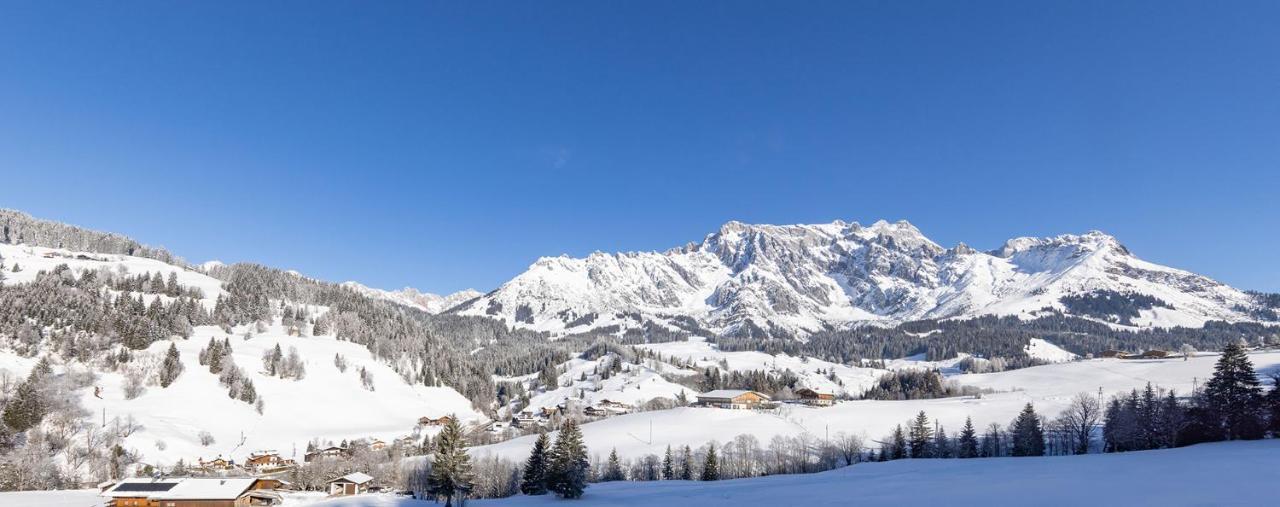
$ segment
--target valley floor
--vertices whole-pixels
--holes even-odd
[[[994,423],[1004,426],[1016,416],[1026,403],[1032,403],[1039,414],[1051,419],[1061,413],[1078,393],[1101,394],[1105,399],[1151,383],[1159,387],[1175,389],[1180,394],[1189,393],[1212,375],[1218,354],[1203,354],[1186,361],[1180,358],[1157,360],[1094,359],[1040,366],[996,373],[956,375],[949,377],[962,384],[995,391],[977,398],[971,396],[950,398],[896,401],[866,400],[850,401],[824,408],[789,406],[777,411],[732,410],[692,407],[627,414],[582,425],[585,443],[592,454],[603,458],[614,448],[623,459],[634,459],[650,454],[661,456],[668,445],[677,448],[687,445],[696,448],[713,441],[723,445],[741,433],[755,436],[762,447],[767,447],[774,436],[794,436],[806,431],[819,439],[845,432],[871,440],[880,439],[921,411],[940,422],[953,436],[970,416],[978,429]],[[472,456],[494,455],[518,463],[526,459],[536,436],[526,436],[495,444],[471,448]],[[1280,370],[1280,351],[1252,352],[1249,357],[1261,377]]]

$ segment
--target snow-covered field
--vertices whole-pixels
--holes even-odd
[[[1275,485],[1280,483],[1280,440],[1204,444],[1186,448],[1116,454],[1027,458],[993,458],[966,460],[905,460],[883,463],[866,463],[818,474],[774,476],[713,482],[682,481],[593,483],[581,500],[570,502],[573,506],[672,506],[727,507],[749,506],[946,505],[960,506],[1030,504],[1043,506],[1122,505],[1190,506],[1195,505],[1272,505],[1275,501]],[[441,504],[387,494],[373,494],[325,500],[316,495],[287,495],[284,507],[434,507]],[[94,490],[0,493],[0,504],[9,507],[90,507],[102,504]],[[570,504],[549,494],[537,497],[519,496],[505,499],[468,501],[468,505],[502,507]]]
[[[712,442],[725,443],[741,433],[753,434],[765,447],[774,435],[792,436],[807,431],[819,438],[843,432],[879,439],[922,410],[952,432],[958,431],[968,416],[980,428],[992,423],[1007,424],[1027,402],[1033,403],[1038,412],[1051,418],[1063,410],[1077,393],[1097,394],[1100,388],[1104,397],[1144,386],[1147,382],[1188,394],[1196,382],[1202,383],[1211,375],[1217,355],[1203,354],[1186,361],[1182,359],[1148,360],[1100,359],[1054,364],[997,373],[955,375],[948,377],[964,384],[998,391],[977,397],[898,401],[861,400],[845,402],[826,408],[786,406],[776,411],[744,411],[688,407],[618,416],[582,425],[585,441],[592,453],[605,455],[614,447],[622,457],[632,458],[650,454],[662,455],[668,445],[697,447]],[[516,461],[526,458],[534,437],[528,436],[472,449],[473,455],[493,454]],[[1280,370],[1280,351],[1250,353],[1254,366],[1262,373]]]
[[[780,354],[776,355],[753,351],[739,351],[729,352],[721,351],[703,338],[695,337],[685,341],[637,345],[642,348],[655,352],[664,358],[676,358],[700,367],[717,367],[727,371],[762,371],[777,373],[789,370],[800,378],[802,383],[809,388],[826,392],[859,394],[873,383],[888,370],[854,367],[811,358]],[[843,385],[828,378],[833,372]]]

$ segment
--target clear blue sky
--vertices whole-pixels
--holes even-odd
[[[1008,237],[1105,230],[1147,259],[1209,275],[1244,288],[1280,291],[1280,29],[1280,2],[1075,1],[1049,2],[458,2],[32,2],[0,4],[0,206],[123,234],[169,248],[191,260],[256,261],[332,280],[445,292],[468,287],[491,289],[544,255],[663,249],[699,239],[727,220],[768,223],[910,220],[937,242],[991,249]]]

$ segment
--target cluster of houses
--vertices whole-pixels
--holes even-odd
[[[722,389],[708,392],[697,395],[697,406],[730,409],[763,409],[774,408],[779,405],[767,395],[756,391],[748,390]],[[833,405],[835,401],[835,394],[822,392],[807,388],[803,388],[796,391],[797,398],[793,400],[788,400],[784,402],[820,407]]]
[[[353,446],[343,444],[346,446],[331,446],[314,449],[304,454],[304,462],[310,462],[325,458],[340,458],[349,457],[353,454],[354,450]],[[381,439],[373,438],[368,440],[368,449],[374,451],[380,451],[386,449],[389,444]],[[405,437],[404,441],[412,441],[412,437]]]
[[[196,468],[205,472],[228,472],[242,469],[247,472],[255,474],[268,474],[289,470],[297,465],[294,459],[281,457],[276,451],[259,451],[250,454],[243,464],[238,464],[234,459],[225,459],[219,456],[207,461],[202,458],[197,459]]]
[[[625,414],[634,411],[634,406],[626,403],[605,399],[593,404],[582,406],[581,400],[570,399],[553,407],[545,407],[535,410],[524,410],[512,416],[510,424],[517,428],[536,428],[548,425],[554,416],[570,414],[580,409],[583,416],[591,417],[604,417]],[[504,428],[499,424],[490,427],[497,430]]]

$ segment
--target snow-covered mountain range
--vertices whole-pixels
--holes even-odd
[[[436,314],[450,309],[458,305],[484,295],[479,291],[472,289],[466,289],[446,295],[422,292],[409,286],[396,291],[391,291],[369,287],[354,281],[349,281],[341,284],[367,296],[383,299],[406,306],[418,309],[431,314]]]
[[[1030,316],[1045,308],[1079,315],[1063,302],[1063,297],[1138,295],[1157,299],[1134,318],[1112,324],[1133,327],[1201,326],[1209,320],[1246,321],[1259,304],[1253,295],[1200,275],[1139,260],[1115,238],[1098,231],[1045,238],[1015,238],[991,252],[977,251],[963,244],[948,249],[934,243],[908,222],[877,222],[869,226],[840,221],[826,224],[800,225],[756,225],[730,221],[700,242],[663,252],[594,253],[585,258],[545,257],[496,290],[454,309],[462,314],[491,316],[521,327],[554,332],[576,332],[608,326],[635,327],[649,321],[688,329],[692,324],[721,334],[756,328],[799,337],[822,329],[868,323],[891,324],[920,319],[967,317],[988,314]]]

